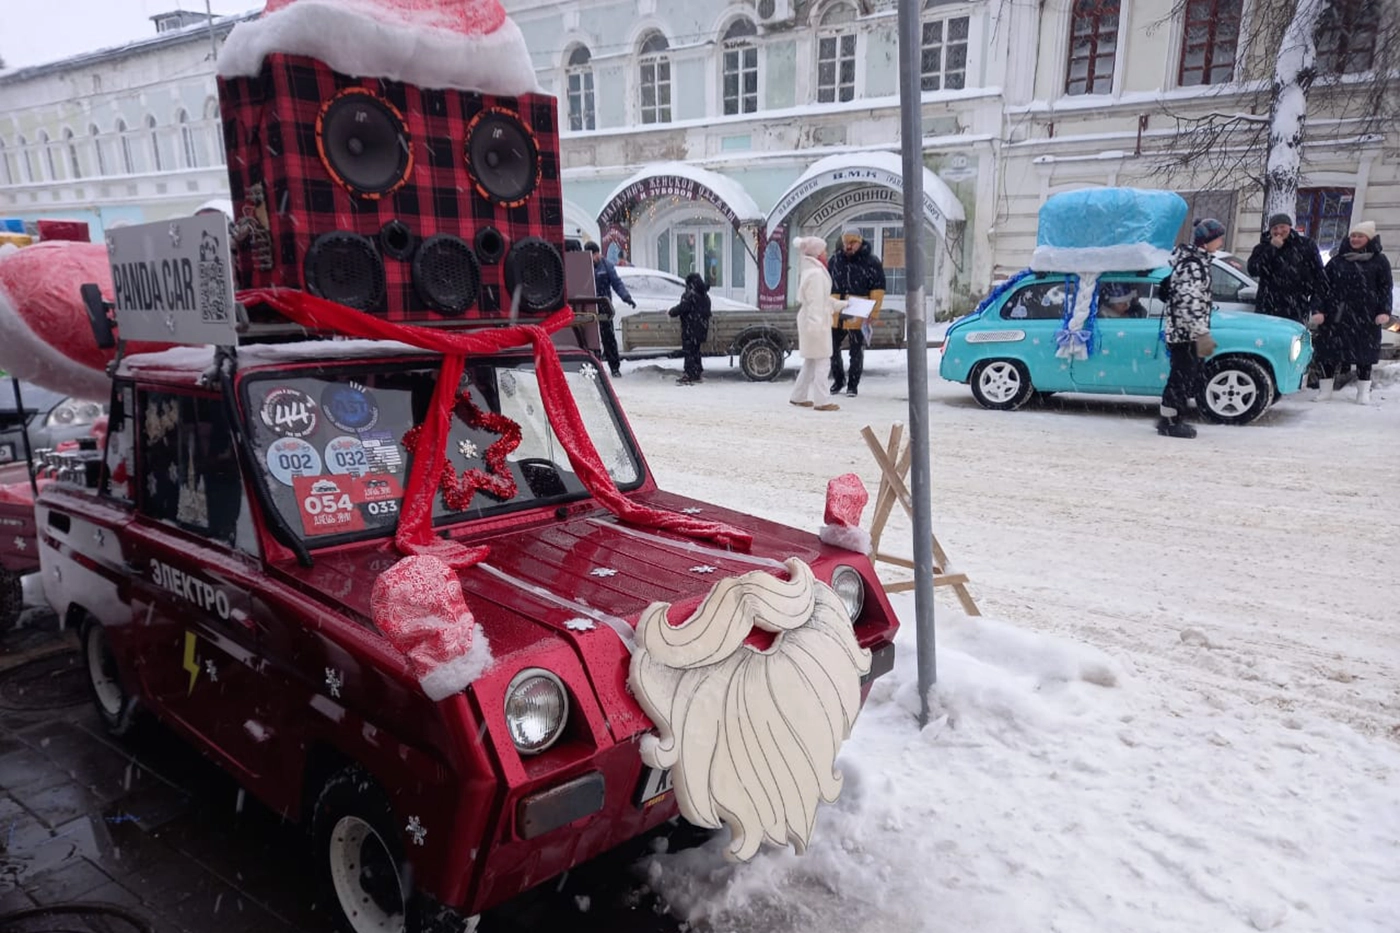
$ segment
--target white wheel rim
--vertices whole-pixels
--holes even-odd
[[[1212,411],[1224,417],[1235,417],[1245,414],[1255,403],[1259,395],[1259,387],[1255,380],[1242,370],[1228,369],[1215,375],[1206,385],[1206,401]]]
[[[400,933],[404,930],[403,893],[397,878],[393,879],[398,890],[397,910],[392,912],[379,903],[363,885],[364,858],[367,848],[372,856],[376,846],[386,863],[393,865],[393,859],[384,841],[370,824],[354,816],[344,816],[337,822],[331,834],[327,854],[333,886],[342,912],[356,933]]]
[[[1019,372],[1013,364],[1004,362],[994,362],[984,368],[979,378],[979,384],[984,396],[994,403],[1001,404],[1009,402],[1015,398],[1022,389],[1022,384]]]
[[[87,641],[87,661],[89,677],[99,704],[108,716],[114,718],[120,715],[122,710],[123,694],[119,683],[114,674],[109,674],[108,669],[114,665],[110,664],[110,654],[107,649],[104,631],[99,627],[92,628]]]

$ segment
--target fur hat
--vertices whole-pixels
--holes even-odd
[[[1293,227],[1293,219],[1286,213],[1277,213],[1269,217],[1267,226],[1270,228],[1280,224]]]
[[[1200,247],[1216,239],[1226,236],[1226,229],[1220,221],[1213,218],[1205,218],[1197,222],[1193,231],[1193,240],[1195,245]]]
[[[799,237],[794,241],[794,245],[802,255],[818,258],[827,250],[827,244],[823,239],[816,237]]]
[[[841,232],[841,236],[843,239],[847,237],[855,237],[864,240],[864,237],[860,229],[852,225],[846,225]]]
[[[1349,234],[1361,234],[1367,237],[1367,239],[1374,239],[1376,235],[1376,226],[1374,222],[1370,221],[1361,221],[1352,225]]]

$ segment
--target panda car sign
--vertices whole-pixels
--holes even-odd
[[[232,269],[230,263],[228,221],[222,214],[213,213],[111,230],[105,235],[112,273],[115,310],[122,339],[199,344],[231,345],[237,342]]]

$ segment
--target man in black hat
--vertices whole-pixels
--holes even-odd
[[[829,373],[832,381],[831,394],[838,394],[844,389],[848,396],[856,397],[862,375],[864,350],[879,314],[886,288],[886,280],[881,260],[873,254],[871,246],[857,227],[847,226],[842,231],[841,248],[828,259],[828,270],[832,280],[833,297],[843,301],[852,297],[866,298],[874,302],[874,308],[867,319],[835,312],[832,317],[832,353]],[[849,373],[843,364],[842,345],[848,338],[850,346]]]
[[[636,309],[636,302],[618,275],[612,262],[602,256],[598,243],[591,241],[583,247],[591,256],[594,268],[595,287],[598,297],[611,299],[613,291],[631,308]],[[603,352],[613,377],[621,377],[620,356],[614,326],[613,314],[599,313],[600,339]]]
[[[1269,217],[1267,228],[1248,260],[1247,270],[1259,283],[1256,306],[1258,312],[1290,319],[1305,325],[1313,313],[1325,311],[1327,285],[1319,250],[1314,242],[1293,229],[1292,218],[1283,212]]]

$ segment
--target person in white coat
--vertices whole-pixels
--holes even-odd
[[[803,364],[789,402],[796,406],[813,408],[819,411],[839,410],[839,405],[831,402],[825,374],[831,359],[831,323],[833,315],[844,308],[848,302],[831,297],[832,281],[826,265],[826,242],[818,237],[800,237],[793,242],[799,252],[798,267],[798,310],[797,315],[798,349]]]

